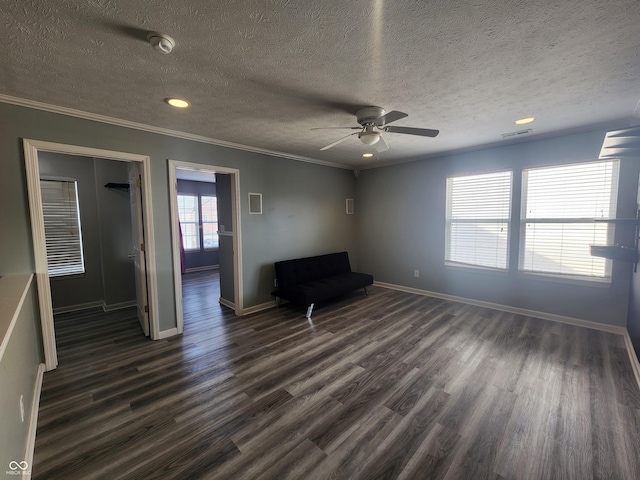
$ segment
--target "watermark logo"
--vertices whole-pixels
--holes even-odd
[[[27,475],[31,473],[28,469],[29,466],[27,461],[20,461],[22,462],[14,461],[10,461],[8,467],[10,468],[6,472],[7,475]]]

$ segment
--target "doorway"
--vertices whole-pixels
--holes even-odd
[[[35,276],[37,282],[45,363],[47,371],[55,369],[58,364],[51,290],[49,278],[40,183],[40,176],[38,156],[40,152],[45,152],[127,162],[139,167],[141,200],[139,212],[143,221],[143,227],[146,234],[144,248],[147,257],[145,277],[146,281],[148,300],[149,335],[153,339],[159,338],[159,322],[157,312],[158,299],[155,260],[155,243],[153,233],[153,219],[150,178],[150,157],[142,155],[25,139],[23,143],[31,219],[35,266]]]
[[[177,333],[182,334],[184,325],[181,250],[181,239],[178,206],[178,186],[177,182],[180,172],[192,172],[196,178],[199,174],[206,178],[214,175],[221,175],[228,179],[229,192],[227,197],[230,201],[230,214],[227,226],[221,223],[218,227],[218,238],[219,242],[218,257],[220,284],[220,303],[233,309],[236,315],[243,315],[242,292],[242,263],[239,188],[239,170],[231,168],[168,160],[171,212],[172,242],[174,281],[176,304]]]

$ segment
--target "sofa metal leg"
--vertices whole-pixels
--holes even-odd
[[[280,306],[280,297],[276,296],[275,298],[276,302],[276,307],[279,308]]]
[[[366,286],[362,288],[364,288],[365,295],[369,296],[368,295],[368,292]]]
[[[314,303],[313,303],[308,306],[306,314],[306,318],[309,319],[311,318],[312,311],[314,306]]]

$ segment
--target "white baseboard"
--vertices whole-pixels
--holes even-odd
[[[56,314],[67,313],[71,312],[84,310],[99,307],[103,308],[104,302],[102,301],[97,301],[95,302],[91,302],[80,304],[62,307],[54,308],[53,311],[54,315]]]
[[[235,311],[235,303],[227,300],[221,297],[219,297],[219,303],[232,309]]]
[[[159,332],[158,338],[155,340],[159,340],[175,336],[179,334],[178,329],[176,328],[171,328],[173,329],[166,330]]]
[[[185,273],[192,273],[196,272],[212,270],[219,269],[219,265],[209,265],[205,266],[188,268],[185,269]]]
[[[113,311],[132,307],[136,306],[137,304],[136,300],[131,301],[112,304],[107,305],[106,303],[102,302],[102,307],[105,312]]]
[[[264,302],[266,303],[256,305],[243,309],[242,315],[246,315],[255,313],[274,308],[277,306],[275,301],[271,301],[269,302]]]
[[[374,281],[374,284],[386,288],[427,296],[434,297],[466,304],[488,308],[501,311],[544,319],[560,323],[568,324],[623,335],[627,332],[625,327],[609,325],[576,318],[552,314],[510,306],[450,295],[397,285]]]
[[[585,320],[514,307],[444,294],[376,281],[374,284],[382,287],[421,295],[434,297],[487,308],[549,320],[555,322],[573,325],[621,335],[623,336],[626,348],[634,375],[638,386],[640,389],[640,364],[628,332],[627,328],[618,326],[607,325]]]
[[[635,350],[628,332],[627,330],[623,335],[625,342],[625,344],[634,374],[637,383],[640,389],[640,362],[638,358],[635,353]]]
[[[42,362],[38,367],[32,400],[30,420],[25,449],[25,453],[24,458],[28,466],[28,474],[22,476],[23,479],[30,479],[33,462],[36,436],[39,407],[43,379],[43,375],[46,369],[46,365]]]

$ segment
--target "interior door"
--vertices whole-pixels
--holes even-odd
[[[150,333],[148,307],[147,285],[146,280],[146,264],[144,244],[144,233],[143,224],[141,183],[140,168],[137,163],[130,163],[129,168],[130,202],[132,226],[132,252],[128,255],[134,262],[136,293],[137,315],[142,328],[147,337]]]

